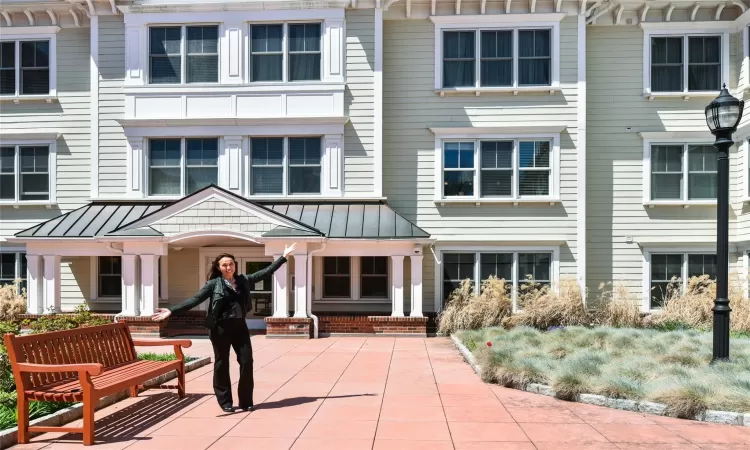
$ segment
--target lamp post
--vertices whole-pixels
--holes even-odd
[[[717,200],[717,271],[716,296],[713,310],[713,357],[712,362],[729,359],[730,325],[730,311],[728,293],[728,260],[729,240],[728,234],[729,210],[729,149],[733,143],[732,134],[737,128],[743,113],[744,102],[730,95],[725,84],[718,97],[711,102],[705,109],[705,113],[707,124],[711,132],[716,138],[714,145],[718,149]]]

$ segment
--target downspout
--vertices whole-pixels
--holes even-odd
[[[313,331],[314,335],[313,338],[316,339],[319,337],[318,317],[312,313],[312,274],[313,260],[312,256],[317,253],[322,251],[327,247],[327,242],[323,242],[321,247],[312,251],[308,252],[309,262],[308,260],[307,275],[307,309],[309,317],[313,319]]]

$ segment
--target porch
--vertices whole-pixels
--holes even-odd
[[[426,334],[422,289],[423,245],[429,242],[429,235],[381,203],[257,203],[212,186],[172,203],[136,202],[97,202],[18,233],[14,239],[26,245],[28,318],[33,320],[37,315],[70,311],[83,302],[94,312],[109,314],[130,322],[135,331],[167,335],[205,333],[201,326],[207,303],[184,315],[171,318],[167,324],[154,324],[147,319],[158,308],[179,303],[196,293],[205,282],[210,263],[221,253],[232,253],[238,261],[238,273],[255,273],[282,255],[285,245],[298,241],[297,249],[282,268],[255,285],[247,321],[253,334],[267,333],[269,337],[311,337],[334,334]]]

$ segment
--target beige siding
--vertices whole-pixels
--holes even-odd
[[[202,284],[206,279],[206,274],[199,274],[199,253],[197,248],[185,248],[179,251],[172,249],[169,250],[168,258],[169,304],[174,305],[178,304],[195,295]]]
[[[127,144],[122,127],[116,121],[124,117],[125,102],[123,89],[125,66],[125,37],[123,17],[119,16],[101,16],[99,20],[99,65],[100,69],[99,100],[99,195],[105,197],[122,196],[125,192],[127,174],[126,161],[126,154]]]
[[[76,306],[86,302],[92,310],[99,310],[97,302],[89,302],[90,298],[91,275],[90,272],[90,257],[81,256],[83,257],[62,257],[61,262],[60,274],[61,282],[61,308],[63,312],[73,311]],[[120,310],[119,303],[116,309]]]
[[[58,102],[48,104],[44,102],[23,102],[16,104],[7,101],[0,104],[0,128],[3,133],[62,133],[57,142],[57,204],[49,208],[34,206],[22,206],[17,209],[11,206],[0,206],[0,241],[24,229],[83,205],[90,196],[90,97],[89,28],[65,28],[57,33],[57,80]]]
[[[373,152],[374,120],[373,116],[374,98],[374,10],[346,10],[346,72],[347,82],[345,94],[345,113],[350,119],[345,128],[344,156],[345,160],[345,191],[346,195],[372,194],[374,186],[374,156]]]
[[[224,202],[216,200],[217,201],[205,201],[186,210],[162,220],[152,225],[154,229],[166,235],[171,235],[193,231],[208,230],[231,230],[258,235],[273,229],[276,225],[259,218]],[[230,218],[224,221],[217,220],[217,218]]]
[[[588,29],[587,51],[588,101],[587,181],[588,285],[593,291],[603,281],[622,282],[634,293],[640,296],[643,276],[643,254],[639,242],[646,248],[657,246],[678,248],[674,241],[714,243],[715,239],[716,207],[648,207],[643,205],[644,188],[643,171],[644,142],[637,131],[707,131],[703,110],[709,99],[656,99],[652,101],[643,98],[643,31],[635,26],[602,27],[592,26]],[[739,47],[734,37],[729,45],[733,62]],[[732,63],[732,79],[736,80],[737,66]],[[729,158],[737,162],[734,148]],[[626,237],[633,237],[633,244],[626,244]],[[737,185],[733,170],[732,185]],[[732,222],[730,232],[735,228]]]
[[[573,16],[561,22],[561,78],[562,92],[553,96],[541,94],[462,96],[440,97],[434,93],[434,24],[428,20],[386,21],[384,25],[384,193],[394,208],[440,241],[449,241],[453,238],[475,237],[478,242],[501,239],[522,245],[533,245],[539,236],[554,236],[565,243],[561,249],[561,275],[575,275],[577,176],[576,126],[577,122],[577,18]],[[440,206],[435,204],[435,138],[427,127],[447,125],[454,127],[517,125],[521,126],[563,124],[568,126],[561,136],[561,205],[492,205]],[[424,305],[426,312],[434,309],[434,259],[427,253],[424,259]]]

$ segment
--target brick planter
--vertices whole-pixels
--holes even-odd
[[[187,334],[194,335],[207,335],[208,331],[203,326],[205,318],[205,312],[201,311],[190,311],[178,316],[170,317],[167,321],[161,322],[153,322],[150,317],[142,316],[119,316],[117,320],[126,322],[132,334],[142,334],[164,337],[168,337]],[[18,317],[22,321],[27,320],[31,322],[35,321],[44,315],[32,314],[25,314]],[[94,313],[94,316],[114,322],[115,318],[115,314]],[[59,315],[72,315],[63,313]]]
[[[402,317],[380,316],[338,315],[333,316],[319,316],[319,335],[353,334],[372,334],[377,335],[426,337],[427,333],[427,323],[429,319],[426,317]]]
[[[265,317],[266,327],[266,338],[287,338],[310,339],[313,337],[313,319],[309,318],[296,318],[292,317],[286,318],[281,318]]]

